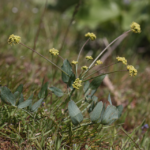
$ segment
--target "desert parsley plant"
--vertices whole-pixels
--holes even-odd
[[[94,95],[100,85],[107,74],[129,71],[129,75],[133,77],[137,75],[137,70],[132,65],[128,64],[127,60],[123,57],[116,57],[116,62],[114,62],[114,65],[121,62],[125,69],[111,72],[103,73],[96,75],[99,71],[107,67],[101,67],[97,70],[93,70],[97,67],[105,63],[100,60],[101,57],[108,48],[110,46],[121,37],[121,36],[130,32],[139,33],[141,32],[140,25],[134,22],[131,25],[131,29],[118,37],[108,45],[105,49],[101,51],[99,55],[95,59],[91,56],[85,56],[85,58],[90,65],[85,64],[84,66],[80,66],[80,56],[83,50],[85,45],[91,40],[92,41],[96,39],[96,35],[93,33],[89,33],[85,34],[86,41],[80,50],[76,60],[72,60],[70,64],[69,59],[64,59],[60,55],[58,50],[54,48],[50,48],[49,52],[54,58],[59,57],[64,60],[61,67],[56,64],[51,60],[42,55],[35,50],[27,46],[21,42],[21,37],[13,34],[8,38],[8,44],[13,45],[19,44],[29,49],[45,59],[61,71],[62,75],[62,80],[67,86],[67,93],[58,88],[53,86],[48,88],[48,83],[43,84],[41,89],[38,95],[39,100],[33,104],[32,101],[32,97],[30,97],[26,100],[23,99],[22,91],[23,87],[21,86],[13,93],[6,87],[0,87],[0,97],[3,102],[9,104],[17,110],[18,109],[23,111],[26,113],[39,123],[40,123],[39,118],[46,117],[47,124],[51,119],[51,123],[49,131],[44,131],[47,129],[44,129],[38,133],[35,139],[39,138],[40,136],[43,138],[48,135],[49,138],[45,139],[47,149],[53,149],[60,148],[64,149],[68,147],[74,149],[76,143],[80,143],[81,145],[80,137],[85,138],[91,135],[91,131],[94,135],[98,129],[99,139],[92,138],[94,142],[98,142],[100,144],[102,139],[101,132],[104,126],[113,124],[117,120],[120,118],[123,110],[123,105],[115,106],[113,105],[109,94],[108,99],[109,105],[107,105],[101,101],[98,101],[98,97]],[[44,101],[48,94],[48,90],[52,92],[57,98],[53,105],[54,107],[51,112],[46,112],[42,110],[38,114],[38,108],[45,103]],[[76,97],[78,92],[83,96]],[[58,115],[56,118],[56,111]],[[90,133],[87,131],[91,129]]]

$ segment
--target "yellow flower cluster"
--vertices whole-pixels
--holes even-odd
[[[53,48],[49,50],[50,53],[55,56],[59,55],[59,51],[57,49]]]
[[[136,33],[140,33],[141,31],[140,25],[138,23],[134,22],[131,24],[131,28],[132,32]]]
[[[78,90],[82,85],[82,79],[81,81],[78,77],[72,85],[74,88]]]
[[[133,67],[135,66],[129,65],[128,64],[127,68],[129,71],[130,76],[136,76],[137,74],[137,70]]]
[[[125,57],[118,57],[120,56],[116,57],[117,60],[122,62],[123,64],[127,65],[127,59],[126,61]]]
[[[94,58],[91,56],[86,56],[87,61],[88,60],[92,60]]]
[[[74,65],[78,64],[78,61],[74,61],[74,59],[71,63]]]
[[[96,35],[93,33],[87,32],[89,33],[85,34],[85,37],[89,37],[91,40],[95,40],[96,39]]]
[[[86,66],[82,66],[81,69],[83,70],[87,70],[89,68]]]
[[[19,36],[17,36],[13,34],[9,36],[8,40],[8,44],[12,45],[13,43],[15,45],[20,43],[21,41],[21,37]]]
[[[97,60],[95,66],[103,64],[104,63],[100,60]]]

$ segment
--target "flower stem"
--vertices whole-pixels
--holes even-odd
[[[117,62],[112,64],[111,64],[101,68],[98,70],[87,76],[84,77],[86,78],[102,70],[109,67],[118,63],[119,63],[121,62]]]
[[[94,64],[98,59],[108,48],[109,47],[116,41],[125,34],[127,34],[132,30],[128,30],[130,31],[125,32],[119,36],[108,45],[106,47],[95,59],[91,64],[86,72],[86,74],[89,70]]]
[[[80,50],[77,58],[77,63],[79,60],[79,58],[84,47],[88,42],[90,39],[89,37],[87,40],[83,45]],[[76,78],[77,76],[78,64],[76,64]]]
[[[105,73],[103,73],[97,76],[90,78],[86,80],[81,81],[83,82],[86,82],[87,81],[95,78],[103,75],[114,73],[119,72],[124,72],[129,70],[122,70],[120,71],[116,71]]]
[[[37,53],[37,54],[45,59],[56,67],[68,76],[70,76],[58,66],[54,63],[39,53],[31,48],[27,46],[22,43],[19,44],[22,45],[34,52]]]

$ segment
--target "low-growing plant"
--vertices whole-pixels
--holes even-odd
[[[79,69],[80,61],[80,56],[86,44],[91,40],[95,40],[97,36],[93,33],[88,33],[84,36],[88,38],[87,40],[80,50],[76,60],[72,60],[71,63],[66,59],[59,55],[59,50],[53,48],[48,51],[52,55],[52,59],[59,57],[64,61],[61,67],[56,64],[52,61],[21,42],[21,37],[11,34],[7,42],[11,45],[19,44],[27,48],[41,56],[62,72],[62,80],[66,86],[66,90],[61,90],[60,88],[52,86],[50,87],[43,81],[41,89],[38,94],[35,103],[35,99],[32,94],[30,97],[25,100],[23,94],[23,85],[19,85],[15,92],[13,93],[5,86],[0,86],[0,95],[1,101],[5,103],[1,106],[1,110],[7,112],[5,113],[1,114],[0,124],[2,125],[0,133],[12,140],[18,139],[19,143],[19,146],[27,145],[33,148],[44,149],[72,149],[76,150],[84,147],[89,150],[90,149],[107,148],[107,144],[113,148],[120,143],[104,143],[110,138],[111,134],[110,130],[106,131],[106,126],[114,127],[110,125],[120,118],[123,110],[123,105],[115,106],[112,103],[110,95],[108,95],[108,102],[103,102],[99,100],[99,98],[94,95],[107,74],[129,71],[130,76],[137,76],[137,70],[131,65],[129,65],[124,57],[116,57],[117,61],[107,66],[97,67],[103,64],[103,63],[100,59],[107,49],[111,45],[122,36],[132,31],[139,34],[141,32],[140,25],[134,22],[131,25],[131,29],[118,37],[113,41],[103,50],[100,53],[95,59],[91,56],[86,56],[87,64]],[[119,63],[123,63],[125,69],[116,71],[97,74],[98,72],[107,67],[118,64]],[[47,97],[51,97],[51,103],[47,102]],[[139,146],[133,141],[133,146]],[[126,134],[127,134],[120,126],[119,128]],[[115,138],[116,134],[114,133],[112,137]],[[45,109],[45,105],[47,105],[47,109]],[[88,138],[91,141],[87,141]],[[86,65],[90,63],[90,65]]]

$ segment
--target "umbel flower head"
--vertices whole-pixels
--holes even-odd
[[[140,25],[138,23],[134,22],[131,24],[131,28],[132,32],[136,33],[140,33],[141,31]]]
[[[89,33],[85,34],[85,37],[89,37],[91,40],[95,40],[96,39],[96,35],[93,33],[87,32]]]
[[[88,60],[92,60],[94,58],[91,56],[86,56],[87,61]]]
[[[133,67],[135,66],[129,65],[128,64],[127,68],[129,71],[130,76],[136,76],[137,74],[137,70]]]
[[[57,49],[53,48],[49,50],[50,53],[55,56],[59,55],[59,51]]]
[[[78,90],[82,85],[82,80],[81,80],[78,78],[77,78],[72,85],[74,88]]]
[[[21,41],[21,37],[19,36],[17,36],[13,34],[9,36],[8,40],[8,44],[12,45],[13,43],[15,45],[20,43]]]
[[[89,68],[86,66],[82,66],[81,69],[83,70],[87,70]]]
[[[78,64],[78,61],[74,61],[74,59],[71,63],[74,65]]]
[[[127,65],[127,59],[126,61],[125,57],[118,57],[120,56],[116,57],[117,60],[122,62],[123,64]]]
[[[95,66],[103,64],[104,63],[100,60],[97,60],[95,64]]]

